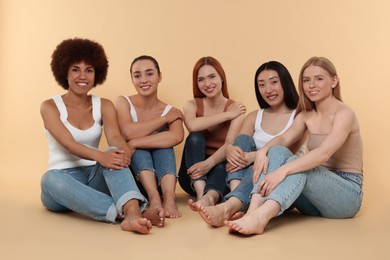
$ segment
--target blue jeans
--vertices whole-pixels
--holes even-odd
[[[190,133],[185,142],[182,158],[181,165],[178,175],[178,180],[180,185],[183,190],[192,196],[196,196],[193,186],[194,180],[191,179],[187,173],[187,169],[189,168],[194,164],[206,160],[205,147],[206,149],[206,141],[204,137],[200,132],[194,132]],[[197,180],[205,180],[206,184],[203,195],[209,191],[214,190],[220,195],[221,199],[228,189],[226,185],[225,181],[227,174],[225,166],[226,164],[226,160],[216,165],[206,174]]]
[[[238,171],[233,173],[228,173],[227,182],[229,183],[232,179],[237,179],[241,180],[240,184],[236,188],[236,189],[225,195],[224,199],[227,200],[231,197],[235,197],[242,202],[242,206],[241,211],[245,211],[249,204],[250,200],[250,196],[253,186],[253,166],[251,165]],[[237,136],[235,140],[233,145],[240,147],[242,151],[247,152],[256,151],[256,145],[252,137],[248,135],[240,134],[242,135]]]
[[[73,211],[97,220],[115,223],[118,215],[123,216],[122,209],[125,203],[132,199],[136,199],[140,201],[141,212],[147,206],[147,200],[139,191],[136,185],[133,177],[128,168],[111,171],[97,164],[93,166],[78,167],[65,169],[56,169],[47,171],[43,176],[41,180],[41,200],[44,206],[49,210],[58,212]]]
[[[133,155],[131,159],[131,164],[130,166],[137,179],[141,171],[146,170],[154,172],[159,184],[164,174],[172,174],[176,176],[176,161],[174,152],[173,148],[162,148],[160,149],[137,149]]]
[[[244,152],[252,152],[257,151],[256,145],[252,137],[248,135],[243,134],[239,134],[235,139],[233,144],[234,146],[238,146]],[[241,180],[246,172],[246,171],[249,166],[247,167],[242,169],[238,171],[232,173],[228,173],[227,178],[226,180],[227,184],[232,180],[234,179]],[[249,197],[249,192],[248,195]]]
[[[321,166],[305,171],[287,176],[264,200],[270,199],[279,203],[281,207],[279,215],[291,206],[295,206],[298,210],[305,214],[330,218],[349,218],[354,216],[360,209],[363,194],[362,189],[363,175],[355,173],[348,173],[336,171],[331,171],[324,167]],[[269,161],[268,174],[270,174],[278,168],[288,162],[295,160],[297,157],[293,155],[287,148],[280,146],[274,146],[269,150],[268,155]],[[265,177],[262,173],[258,182],[254,185],[252,193],[256,192],[259,184]]]

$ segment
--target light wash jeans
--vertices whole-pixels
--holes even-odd
[[[135,175],[137,180],[141,171],[146,170],[150,170],[148,171],[154,172],[159,184],[160,184],[162,177],[166,174],[171,174],[176,176],[176,161],[174,152],[173,148],[162,148],[160,149],[137,149],[131,158],[131,162],[130,167]]]
[[[270,194],[264,198],[264,201],[270,199],[279,203],[281,207],[279,215],[291,206],[295,206],[298,210],[305,214],[330,218],[349,218],[354,216],[360,209],[363,194],[362,189],[363,176],[361,174],[340,172],[331,171],[324,167],[320,166],[313,169],[287,176]],[[297,159],[287,148],[280,146],[273,146],[268,153],[269,163],[268,170],[268,174],[272,174],[276,169],[288,162]],[[252,194],[256,192],[260,183],[264,178],[264,174],[261,174],[259,181],[253,186]]]
[[[207,158],[205,153],[206,143],[205,137],[201,133],[197,132],[192,132],[186,139],[183,151],[181,165],[178,176],[178,180],[180,185],[183,190],[192,196],[196,196],[196,193],[194,191],[193,184],[195,180],[192,180],[187,173],[187,169],[191,167],[195,163],[203,161]],[[204,189],[204,194],[211,190],[215,191],[219,194],[221,199],[228,189],[225,182],[227,174],[226,167],[226,160],[214,166],[206,175],[205,175],[197,180],[206,180],[206,185]]]
[[[236,179],[241,180],[240,184],[232,191],[226,195],[225,195],[224,199],[227,200],[231,197],[236,197],[242,202],[242,206],[241,211],[245,211],[250,201],[250,196],[253,186],[253,165],[244,168],[236,172],[228,173],[226,181],[228,184],[231,180]],[[242,135],[237,136],[235,140],[233,145],[240,147],[243,152],[247,152],[256,151],[256,145],[252,137],[248,135],[240,134]]]
[[[132,199],[137,199],[140,203],[140,208],[142,212],[147,204],[147,200],[139,191],[136,185],[133,177],[129,169],[118,170],[110,171],[97,163],[95,166],[77,167],[74,168],[49,170],[43,176],[41,180],[41,200],[43,204],[48,210],[57,212],[72,211],[95,219],[101,221],[116,223],[116,219],[118,215],[123,216],[122,208],[126,202]]]

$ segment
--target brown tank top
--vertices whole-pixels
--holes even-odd
[[[329,160],[321,165],[331,170],[338,170],[351,173],[363,173],[363,146],[361,137],[359,129],[355,131],[350,133],[347,138],[343,145],[331,156]],[[309,134],[308,145],[309,151],[319,147],[324,140],[327,136],[327,134]]]
[[[211,155],[215,153],[222,145],[224,145],[226,138],[230,125],[230,121],[226,121],[216,126],[212,131],[207,130],[200,131],[204,136],[206,140],[206,149],[205,154],[207,155]],[[203,117],[204,115],[204,109],[203,98],[195,98],[196,106],[197,106],[196,117]],[[225,106],[223,111],[225,112],[227,110],[228,106],[235,102],[234,100],[228,99]]]

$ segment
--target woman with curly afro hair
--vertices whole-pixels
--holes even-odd
[[[103,48],[99,43],[86,39],[73,38],[65,40],[58,45],[52,55],[51,67],[54,77],[61,87],[68,91],[64,94],[55,96],[43,102],[40,109],[49,146],[49,169],[43,176],[41,182],[41,199],[44,206],[50,211],[59,212],[73,211],[100,221],[115,223],[121,220],[121,228],[126,231],[131,231],[143,234],[149,233],[152,226],[151,222],[141,214],[147,203],[146,198],[140,193],[128,167],[130,160],[130,151],[119,130],[115,108],[112,102],[107,99],[88,94],[93,87],[104,82],[106,78],[108,66],[108,61]],[[105,151],[98,151],[103,126],[107,141],[111,148]]]

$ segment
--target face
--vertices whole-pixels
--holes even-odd
[[[306,97],[310,99],[313,102],[319,101],[324,99],[332,95],[332,89],[336,86],[338,81],[336,76],[332,77],[327,71],[320,67],[312,65],[306,68],[303,73],[302,77],[302,81],[303,91]]]
[[[198,74],[197,81],[198,87],[203,94],[207,97],[212,97],[217,95],[218,94],[222,93],[222,78],[213,66],[209,65],[204,65],[199,69]]]
[[[144,95],[148,95],[156,91],[158,85],[161,80],[161,75],[159,75],[157,69],[152,61],[146,59],[144,60],[139,60],[133,64],[132,69],[132,73],[131,75],[133,84],[139,94]]]
[[[280,80],[278,73],[274,70],[264,70],[258,75],[257,80],[258,88],[260,93],[262,97],[270,106],[271,107],[276,107],[284,105],[284,92]]]
[[[95,71],[94,67],[82,61],[83,62],[76,63],[71,65],[68,70],[68,77],[69,90],[73,91],[80,94],[84,93],[88,93],[89,90],[93,88],[94,84],[95,75]]]

